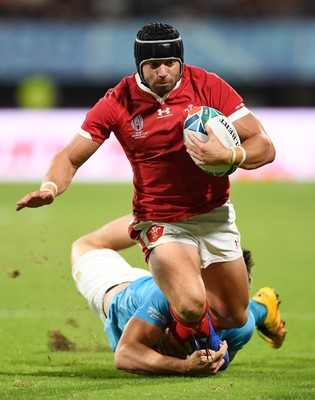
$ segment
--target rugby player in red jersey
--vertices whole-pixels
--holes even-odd
[[[224,163],[248,170],[255,169],[273,161],[275,157],[275,149],[261,123],[245,105],[241,96],[226,82],[215,74],[184,63],[183,42],[177,30],[170,25],[162,23],[151,23],[143,27],[137,34],[134,46],[134,53],[137,70],[132,76],[125,77],[117,86],[107,92],[88,113],[78,133],[66,147],[55,155],[45,176],[40,190],[28,194],[17,202],[17,211],[27,207],[37,207],[54,202],[54,197],[64,192],[71,182],[78,168],[114,133],[132,165],[134,186],[133,217],[129,229],[130,237],[140,243],[154,279],[171,304],[171,312],[176,322],[174,332],[178,339],[184,341],[193,336],[200,349],[212,349],[210,330],[241,327],[246,323],[249,294],[245,263],[243,258],[239,232],[235,223],[235,211],[229,199],[230,191],[229,177],[216,177],[206,173],[196,166],[190,156],[194,156],[200,164],[216,165]],[[224,147],[208,127],[209,142],[203,144],[191,136],[192,143],[183,143],[183,123],[188,110],[195,106],[208,106],[219,110],[233,122],[243,145],[234,152]]]

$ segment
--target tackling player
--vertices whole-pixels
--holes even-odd
[[[131,216],[124,216],[77,240],[72,247],[73,276],[78,289],[87,300],[93,311],[104,324],[104,329],[112,349],[115,353],[115,367],[131,372],[157,374],[208,375],[214,374],[227,366],[227,357],[224,357],[227,350],[226,342],[222,344],[217,352],[210,351],[208,357],[205,350],[195,351],[193,336],[190,337],[191,347],[188,343],[181,345],[174,338],[173,319],[169,309],[169,302],[157,286],[147,270],[132,267],[115,251],[108,248],[112,246],[117,250],[134,244],[127,235],[127,227]],[[256,325],[272,347],[277,348],[282,345],[286,333],[278,306],[279,302],[276,293],[271,288],[263,288],[250,300],[248,321],[242,328],[225,330],[217,333],[221,340],[227,342],[230,363],[238,351],[249,341]],[[251,271],[253,264],[249,251],[244,250],[249,282],[251,284]]]

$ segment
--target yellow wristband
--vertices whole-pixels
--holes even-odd
[[[239,167],[245,162],[247,156],[246,151],[242,146],[238,147],[241,149],[242,153],[243,153],[242,158],[238,165],[236,166]]]
[[[58,187],[55,182],[50,181],[46,181],[48,182],[45,182],[41,185],[40,190],[44,190],[48,191],[48,190],[52,192],[54,196],[57,196],[58,192]],[[50,189],[45,186],[50,186],[54,188],[55,192],[51,189]]]
[[[230,164],[233,165],[235,163],[236,157],[236,152],[235,148],[230,148],[230,149],[232,153]]]

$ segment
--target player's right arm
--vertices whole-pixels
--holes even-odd
[[[197,350],[185,359],[163,355],[153,349],[154,345],[159,342],[162,332],[161,328],[155,325],[133,316],[126,325],[115,352],[115,368],[130,372],[146,374],[181,375],[193,376],[198,375],[215,375],[224,363],[223,357],[227,350],[227,346],[226,341],[217,352],[211,351],[211,356],[208,360],[205,350]]]
[[[50,166],[42,182],[41,189],[28,194],[18,201],[16,210],[18,211],[26,207],[35,208],[45,205],[51,204],[56,196],[62,193],[67,189],[79,167],[97,150],[100,144],[94,141],[81,136],[77,134],[62,150],[55,155],[51,161]]]

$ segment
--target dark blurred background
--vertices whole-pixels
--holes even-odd
[[[0,0],[0,108],[24,107],[43,108],[60,107],[64,108],[91,107],[108,88],[114,86],[123,76],[132,74],[135,69],[133,57],[133,43],[136,33],[144,24],[154,21],[170,22],[179,30],[183,38],[185,47],[185,62],[218,73],[243,95],[247,104],[254,106],[283,107],[315,107],[315,1],[311,0],[169,0],[150,1],[146,0]]]

